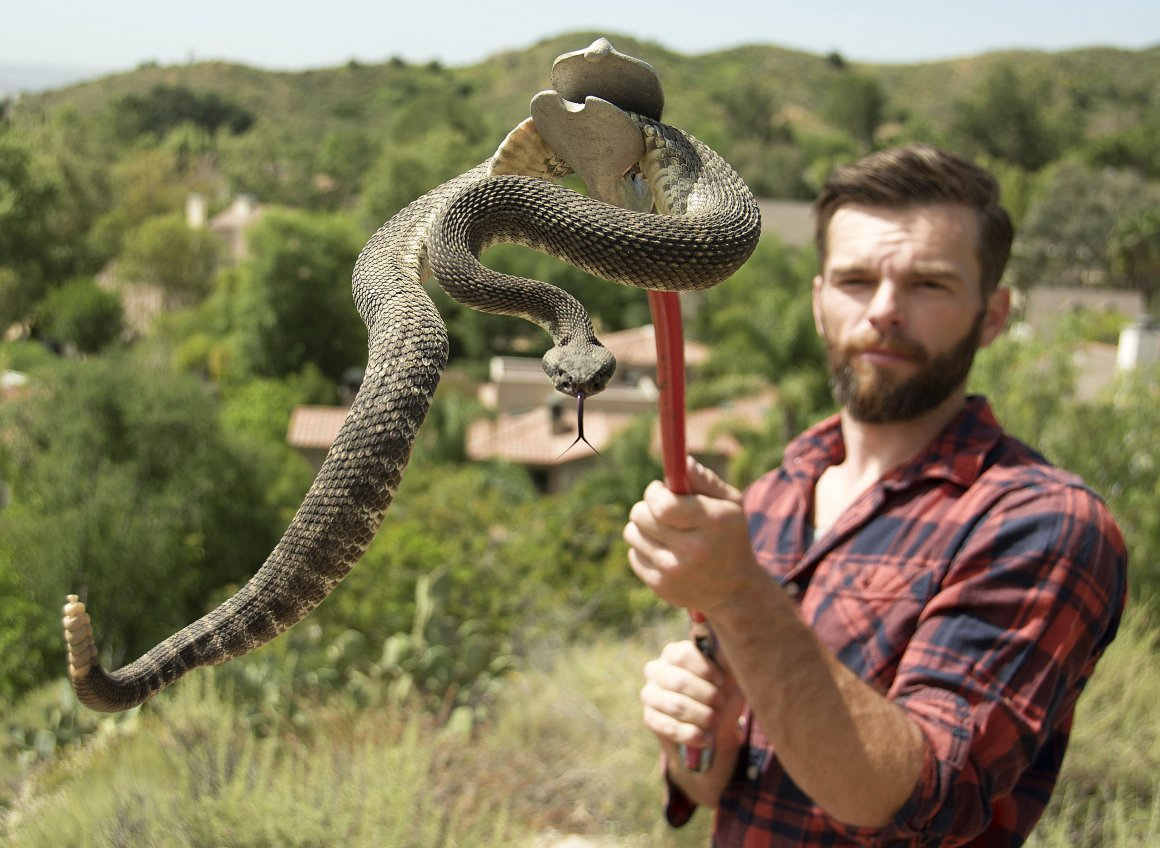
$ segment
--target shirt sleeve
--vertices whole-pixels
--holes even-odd
[[[1114,636],[1125,601],[1127,557],[1122,537],[1101,500],[1080,486],[1061,486],[1052,491],[1017,492],[1007,496],[978,523],[955,556],[940,589],[922,613],[917,630],[902,658],[889,695],[917,724],[925,737],[922,772],[913,794],[886,829],[839,828],[860,844],[875,845],[897,838],[922,836],[922,844],[939,844],[946,835],[965,841],[989,827],[996,800],[1008,795],[1049,744],[1060,746],[1053,767],[1057,770],[1076,701],[1098,658]]]
[[[664,780],[664,791],[663,808],[666,821],[674,828],[680,828],[688,822],[696,811],[697,806],[672,780],[669,775],[668,762],[667,756],[662,753],[660,765]]]

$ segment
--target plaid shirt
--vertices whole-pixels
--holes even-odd
[[[788,446],[782,467],[759,480],[745,493],[750,532],[758,561],[798,600],[803,618],[841,661],[907,712],[924,733],[924,760],[917,788],[891,824],[880,830],[847,826],[831,818],[795,786],[751,712],[744,718],[744,745],[716,813],[715,846],[1019,846],[1040,817],[1058,776],[1077,699],[1104,648],[1112,641],[1126,598],[1126,553],[1122,537],[1103,503],[1076,477],[1053,467],[1021,443],[1003,433],[984,399],[976,397],[930,446],[862,494],[832,528],[814,540],[809,527],[815,483],[825,468],[843,460],[844,446],[837,417],[813,427]],[[693,814],[692,804],[671,785],[666,816],[677,827]]]

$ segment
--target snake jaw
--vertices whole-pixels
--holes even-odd
[[[542,356],[542,366],[545,373],[552,381],[557,391],[572,397],[583,396],[589,397],[602,391],[607,385],[615,371],[616,361],[612,353],[595,340],[556,345]]]

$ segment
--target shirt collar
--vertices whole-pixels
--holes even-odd
[[[899,489],[921,479],[943,479],[965,488],[969,487],[982,472],[986,456],[1004,435],[986,399],[981,396],[970,396],[963,408],[941,433],[911,459],[887,473],[881,482],[885,487]],[[839,416],[835,415],[815,425],[804,432],[786,448],[784,461],[791,474],[809,476],[816,480],[827,467],[840,462],[846,457]]]

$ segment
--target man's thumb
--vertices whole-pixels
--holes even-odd
[[[740,503],[742,499],[742,493],[736,488],[725,481],[714,472],[688,456],[687,463],[687,471],[692,493],[719,499]]]

